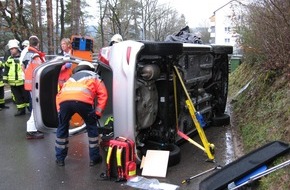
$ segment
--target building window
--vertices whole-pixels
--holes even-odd
[[[225,38],[225,43],[230,43],[230,39],[229,38]]]
[[[225,32],[230,32],[230,29],[232,28],[228,27],[225,27]]]

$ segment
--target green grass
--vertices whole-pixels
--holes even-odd
[[[243,63],[232,73],[230,74],[229,83],[229,98],[230,100],[234,99],[233,104],[233,113],[235,116],[235,122],[240,133],[244,147],[244,152],[245,154],[271,141],[278,140],[290,143],[290,82],[273,71],[266,71],[260,70],[258,66]],[[290,175],[289,168],[282,169],[269,175],[261,180],[258,189],[289,189],[289,181]],[[252,81],[246,90],[237,96],[238,91],[245,86],[251,79]],[[281,162],[290,158],[289,155],[279,159],[277,159]]]

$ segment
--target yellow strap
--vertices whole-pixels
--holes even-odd
[[[106,163],[109,164],[112,152],[113,147],[111,146],[109,146],[106,160]]]
[[[191,97],[190,97],[185,85],[182,79],[176,66],[174,66],[175,72],[182,86],[187,98],[186,103],[193,121],[197,130],[201,140],[203,144],[203,148],[207,154],[207,155],[210,160],[214,160],[214,156],[211,151],[210,148],[214,147],[214,145],[209,143],[204,132],[204,131],[200,125],[199,121],[197,119],[195,114],[196,110],[193,103],[192,102]],[[201,148],[202,146],[198,146],[196,147]]]
[[[120,167],[122,166],[121,159],[122,152],[123,148],[122,147],[118,147],[116,152],[117,166]]]

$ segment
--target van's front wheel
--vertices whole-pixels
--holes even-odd
[[[175,144],[171,143],[163,147],[156,147],[146,146],[142,147],[139,151],[139,154],[146,156],[147,150],[165,150],[169,151],[169,154],[168,167],[176,165],[180,162],[181,158],[181,151],[179,147]]]

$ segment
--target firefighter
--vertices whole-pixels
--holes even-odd
[[[93,166],[97,164],[102,162],[102,158],[99,152],[98,141],[98,137],[97,120],[101,117],[107,103],[108,96],[106,88],[103,82],[95,72],[95,68],[92,63],[86,61],[82,61],[73,71],[72,75],[64,84],[62,88],[58,93],[56,97],[56,104],[59,118],[59,122],[56,134],[56,142],[55,146],[56,156],[56,164],[59,166],[64,166],[65,162],[64,161],[68,153],[69,122],[72,116],[77,113],[82,117],[86,125],[87,129],[89,144],[89,148],[90,166]],[[97,102],[95,106],[95,99]]]
[[[20,59],[21,64],[24,65],[22,63],[25,56],[28,51],[29,43],[29,41],[28,40],[24,40],[21,45],[22,45],[22,49],[23,48],[21,52]],[[25,68],[23,68],[23,73],[25,70]]]
[[[71,70],[72,64],[71,62],[66,62],[61,68],[58,80],[59,89],[60,87],[61,89],[65,81],[69,78],[71,74]],[[62,50],[60,54],[59,55],[70,57],[71,53],[71,43],[69,38],[63,38],[61,41],[61,48]]]
[[[0,112],[3,109],[8,109],[9,107],[5,105],[5,100],[4,95],[5,95],[4,91],[4,87],[3,74],[4,63],[0,60]]]
[[[24,40],[21,44],[22,45],[22,49],[28,48],[29,45],[29,41],[28,40]]]
[[[11,91],[14,97],[15,102],[17,109],[17,111],[14,116],[18,116],[25,115],[26,113],[26,109],[29,105],[29,96],[28,92],[24,89],[24,77],[22,68],[19,60],[20,54],[20,49],[17,40],[10,40],[8,44],[8,47],[10,51],[10,55],[5,63],[4,74],[3,79],[10,85]]]
[[[25,68],[25,81],[24,86],[26,90],[30,92],[30,97],[31,95],[32,87],[32,83],[33,73],[36,67],[37,67],[44,62],[45,62],[45,53],[44,53],[39,50],[39,46],[40,42],[37,36],[31,36],[29,39],[29,46],[28,51],[24,57],[22,62],[23,66],[21,66]],[[26,138],[29,139],[40,139],[44,138],[44,137],[43,133],[37,130],[33,112],[33,108],[31,108],[31,115],[28,121],[27,122],[27,127]]]
[[[115,34],[111,39],[110,44],[109,42],[109,46],[111,46],[116,43],[122,42],[123,40],[122,36],[119,34]]]

